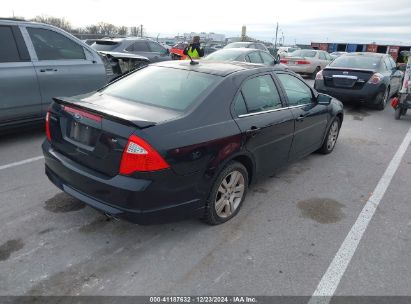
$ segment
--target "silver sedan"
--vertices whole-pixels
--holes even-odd
[[[286,64],[289,68],[291,70],[298,73],[308,75],[313,79],[314,79],[317,73],[328,65],[332,60],[332,58],[327,52],[319,50],[296,50],[288,56],[281,59],[281,63]]]

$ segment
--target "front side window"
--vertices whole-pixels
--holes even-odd
[[[113,83],[100,91],[104,94],[124,99],[133,102],[170,109],[177,111],[185,111],[189,106],[193,104],[198,97],[204,95],[209,88],[221,78],[220,76],[185,70],[152,66],[149,66],[131,74],[124,78]]]
[[[245,81],[243,85],[241,90],[246,102],[248,113],[253,113],[275,109],[282,108],[281,100],[272,78],[268,75],[261,76],[255,77]]]
[[[311,89],[307,86],[304,82],[297,78],[288,74],[277,74],[278,77],[285,90],[288,100],[290,106],[295,106],[307,104],[312,102],[313,98]]]
[[[14,38],[11,27],[7,26],[0,26],[0,40],[2,44],[0,48],[0,62],[16,62],[20,61],[20,58],[15,39]]]
[[[38,58],[38,60],[55,60],[78,59],[85,59],[85,55],[83,47],[70,39],[59,33],[49,30],[38,28],[32,28],[28,27],[27,30],[29,34],[31,39]]]

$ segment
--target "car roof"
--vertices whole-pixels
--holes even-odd
[[[356,56],[373,57],[380,57],[380,58],[387,55],[387,54],[380,53],[366,52],[355,52],[351,53],[343,54],[346,56]]]
[[[248,53],[258,51],[262,51],[267,53],[266,51],[258,49],[246,48],[229,48],[225,49],[221,49],[215,52],[233,52],[244,53]]]
[[[191,65],[189,60],[177,60],[173,61],[168,61],[152,64],[152,66],[158,66],[162,67],[179,69],[184,70],[190,70],[203,73],[211,74],[224,77],[236,72],[251,70],[256,70],[260,72],[279,70],[285,70],[285,67],[280,65],[272,66],[267,66],[260,64],[256,64],[241,62],[234,62],[236,61],[228,62],[206,61],[199,61],[199,64],[195,65]]]
[[[153,41],[152,39],[143,37],[107,37],[103,38],[97,40],[99,41],[111,41],[115,42],[130,41],[136,41],[140,40],[145,41]]]

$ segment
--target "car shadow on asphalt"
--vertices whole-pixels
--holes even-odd
[[[0,130],[0,144],[11,144],[17,142],[35,139],[41,138],[45,137],[45,128],[43,123],[36,124],[17,127],[10,129]]]

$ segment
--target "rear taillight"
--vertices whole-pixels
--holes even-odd
[[[49,124],[50,116],[50,112],[47,112],[45,120],[46,135],[48,140],[51,141],[50,125]]]
[[[288,64],[288,60],[282,59],[280,59],[280,63],[284,64]]]
[[[370,79],[369,79],[368,83],[371,84],[378,84],[382,81],[384,76],[383,75],[379,73],[375,73],[375,75],[374,73]]]
[[[163,159],[159,153],[146,142],[142,139],[134,135],[131,135],[122,156],[119,173],[122,174],[127,175],[137,171],[155,171],[165,169],[170,167],[167,162]]]
[[[311,64],[311,62],[306,60],[299,60],[295,62],[297,63],[295,64],[303,65],[307,64]]]
[[[321,69],[316,75],[315,80],[323,80],[323,72]]]

